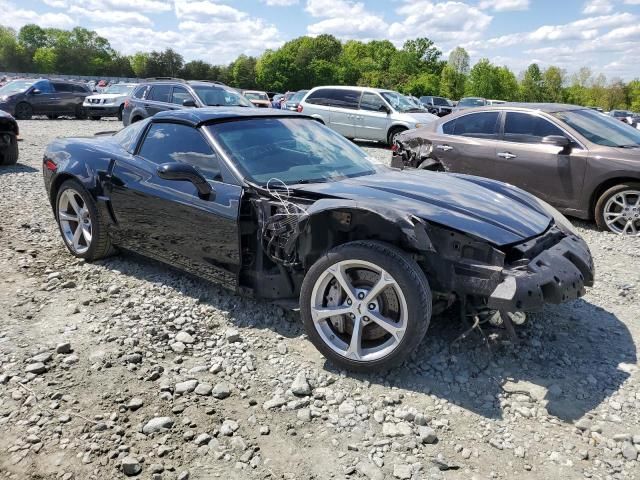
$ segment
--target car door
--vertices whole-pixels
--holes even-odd
[[[503,138],[497,143],[496,158],[496,178],[520,187],[550,203],[559,207],[572,207],[581,190],[589,152],[559,126],[546,117],[542,113],[507,111],[503,120]],[[543,138],[548,136],[561,136],[569,138],[573,142],[566,148],[551,144],[543,143]]]
[[[329,126],[334,130],[347,138],[353,139],[356,135],[356,125],[359,120],[359,114],[358,109],[361,93],[360,91],[347,89],[328,89],[327,96],[327,100],[330,106],[330,113]]]
[[[174,86],[172,91],[171,102],[175,107],[172,108],[183,108],[184,102],[189,101],[193,102],[193,106],[196,106],[196,101],[193,96],[189,93],[187,89],[181,86]]]
[[[60,113],[74,113],[76,105],[76,98],[73,92],[73,87],[71,84],[63,82],[52,82],[52,85],[56,93],[56,97],[51,106],[51,110]]]
[[[47,80],[42,80],[37,82],[33,85],[28,93],[28,101],[32,107],[34,115],[41,114],[43,115],[50,114],[55,111],[54,105],[57,105],[58,95],[53,88],[51,83]]]
[[[152,86],[144,102],[144,106],[149,116],[152,116],[161,111],[165,111],[171,109],[173,109],[171,103],[171,98],[173,86],[169,84],[158,84]]]
[[[117,241],[124,246],[186,269],[203,277],[222,283],[231,288],[236,288],[240,261],[238,226],[239,204],[242,191],[241,187],[222,177],[219,158],[200,131],[189,126],[171,123],[151,123],[134,155],[116,159],[111,172],[111,202],[114,216],[118,225],[114,232]],[[209,198],[200,198],[196,187],[189,181],[166,180],[159,177],[157,171],[160,164],[179,162],[191,164],[203,175],[214,190],[214,194]]]
[[[379,141],[386,141],[390,124],[389,113],[389,106],[377,92],[365,92],[362,94],[358,111],[359,117],[356,127],[355,138]]]
[[[496,111],[487,111],[464,114],[441,125],[433,138],[433,156],[438,159],[445,169],[449,171],[494,178],[496,146],[498,139],[500,112]]]

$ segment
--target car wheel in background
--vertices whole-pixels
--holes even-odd
[[[119,121],[122,121],[123,117],[123,115],[124,105],[121,105],[118,111],[117,117]]]
[[[425,335],[430,322],[432,307],[431,291],[424,273],[413,259],[400,250],[385,243],[370,241],[356,241],[336,247],[319,259],[309,270],[303,282],[300,297],[300,308],[305,330],[314,346],[326,357],[340,367],[355,371],[366,372],[386,370],[400,363],[412,354]]]
[[[101,120],[102,117],[98,116],[90,116],[89,119],[95,121]]]
[[[113,252],[110,240],[107,234],[106,225],[92,197],[78,181],[71,179],[65,181],[58,191],[56,199],[56,219],[66,246],[73,255],[88,260],[97,260],[107,256]]]
[[[47,115],[47,117],[48,119],[53,120],[58,119],[59,116],[57,115]]]
[[[595,219],[599,229],[608,230],[621,235],[640,236],[640,183],[632,182],[628,182],[630,183],[617,185],[609,189],[602,194],[598,200],[595,207]]]
[[[13,165],[17,163],[18,158],[19,154],[18,145],[17,139],[15,135],[10,133],[0,133],[0,166],[4,166]]]
[[[15,110],[15,115],[16,119],[21,120],[30,120],[33,115],[33,110],[30,104],[25,102],[21,102],[16,105]]]
[[[81,120],[85,120],[87,117],[87,112],[85,108],[81,105],[76,106],[75,114],[75,118]]]
[[[387,139],[387,142],[389,146],[393,146],[398,135],[407,130],[406,128],[402,127],[394,127],[389,131]]]

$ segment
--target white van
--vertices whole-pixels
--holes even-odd
[[[435,115],[428,113],[426,109],[419,107],[407,97],[395,91],[363,87],[324,86],[312,89],[299,104],[298,111],[316,118],[337,132],[350,139],[355,138],[383,142],[393,145],[396,136],[407,130],[421,127],[438,119]]]

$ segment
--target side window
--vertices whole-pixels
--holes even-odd
[[[456,119],[453,120],[448,122],[447,122],[442,125],[442,129],[444,134],[453,135],[455,129]]]
[[[307,97],[306,102],[311,104],[344,108],[357,109],[360,98],[360,92],[355,90],[331,89],[326,88],[317,90]]]
[[[453,129],[453,134],[458,135],[483,138],[493,137],[497,136],[497,123],[499,116],[499,112],[480,112],[478,113],[470,114],[460,117],[455,120],[455,125]]]
[[[171,95],[172,87],[171,85],[155,85],[151,87],[151,90],[147,97],[150,100],[160,102],[169,103]]]
[[[527,143],[539,143],[544,136],[555,135],[565,136],[564,132],[547,120],[539,116],[526,113],[516,112],[507,112],[504,127],[504,139],[508,141]]]
[[[122,129],[113,136],[123,148],[130,153],[134,153],[138,138],[141,133],[146,127],[150,120],[146,118],[145,120],[136,122]]]
[[[85,87],[78,85],[72,85],[72,89],[73,93],[89,93],[87,89]]]
[[[185,88],[180,86],[175,86],[173,90],[171,101],[171,103],[175,104],[182,105],[185,100],[194,100],[190,94]]]
[[[36,82],[33,86],[33,88],[38,90],[42,93],[54,93],[54,91],[50,82],[46,80]]]
[[[220,180],[220,163],[218,157],[198,130],[188,126],[168,123],[157,123],[151,125],[139,151],[138,155],[156,164],[179,162],[191,164],[203,174],[208,180]]]
[[[144,97],[144,95],[147,90],[147,86],[145,85],[146,86],[137,87],[132,96],[135,98],[139,99],[143,99]]]
[[[362,110],[379,112],[384,110],[385,104],[380,96],[374,93],[369,92],[365,92],[362,96],[360,103],[360,109]]]
[[[70,84],[57,82],[53,82],[53,86],[56,92],[61,93],[71,93],[73,90],[73,86]]]

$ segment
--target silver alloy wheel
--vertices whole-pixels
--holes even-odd
[[[345,260],[332,265],[320,275],[313,288],[311,299],[311,314],[316,330],[326,345],[339,354],[347,358],[363,362],[377,360],[390,354],[398,347],[406,332],[408,320],[408,309],[404,294],[395,279],[387,272],[373,263],[360,260]],[[376,279],[367,285],[354,286],[351,274],[365,272],[369,277],[373,274]],[[389,312],[386,306],[385,296],[392,299],[396,311]],[[370,333],[376,329],[383,333],[376,338]],[[334,299],[331,290],[339,292],[339,296]],[[346,324],[348,329],[337,327]]]
[[[66,189],[61,195],[58,204],[58,219],[65,242],[70,246],[75,253],[79,254],[83,254],[90,248],[92,237],[92,226],[90,213],[84,201],[78,192],[72,189]]]
[[[613,195],[605,204],[603,213],[606,224],[609,229],[614,232],[623,235],[640,236],[640,190],[624,190]]]

